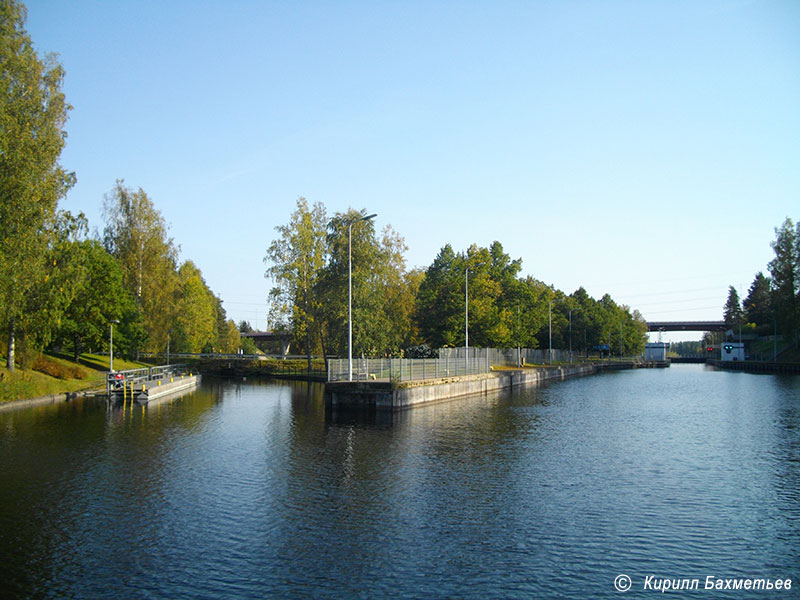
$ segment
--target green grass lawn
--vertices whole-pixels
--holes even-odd
[[[63,354],[44,354],[34,362],[31,369],[17,369],[12,373],[0,366],[0,402],[22,399],[34,398],[51,394],[80,391],[90,389],[103,388],[105,384],[105,377],[108,370],[108,356],[89,354],[81,355],[78,363],[73,362],[70,356]],[[127,361],[115,358],[114,365],[116,370],[132,369],[147,366],[142,363]]]

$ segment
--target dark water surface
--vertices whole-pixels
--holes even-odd
[[[703,591],[705,577],[792,579],[792,590],[756,593],[759,598],[800,596],[800,378],[715,371],[692,365],[676,365],[669,369],[630,371],[582,378],[506,394],[468,398],[416,409],[390,417],[326,414],[321,385],[207,380],[198,391],[161,407],[114,409],[94,400],[0,413],[0,597],[61,598],[440,598],[655,597],[660,592],[642,589],[646,577],[700,579],[700,590],[680,592],[681,597],[750,597],[753,593]],[[624,595],[613,588],[616,575],[629,574],[633,587]]]

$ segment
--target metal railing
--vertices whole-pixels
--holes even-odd
[[[408,359],[392,358],[370,359],[362,358],[353,360],[353,370],[352,377],[353,381],[368,381],[372,380],[391,381],[404,381],[432,379],[462,375],[486,373],[490,371],[489,354],[481,349],[483,353],[470,358]],[[349,380],[348,359],[329,359],[328,364],[328,382],[345,381]]]
[[[170,365],[164,365],[147,368],[143,368],[120,371],[110,372],[106,376],[107,392],[109,396],[116,390],[122,389],[124,385],[138,384],[161,379],[183,375],[189,372],[189,366],[185,364],[174,364]]]
[[[579,362],[582,353],[573,351],[554,349],[550,351],[546,349],[516,348],[460,348],[442,348],[438,350],[440,358],[447,357],[451,359],[458,359],[463,360],[465,356],[473,357],[480,353],[488,353],[490,364],[496,366],[517,366],[525,364],[541,364]]]
[[[500,349],[496,348],[440,348],[438,359],[406,359],[394,358],[372,359],[363,358],[353,359],[352,381],[408,381],[484,373],[488,373],[492,367],[515,367],[521,364],[545,365],[549,364],[582,362],[586,360],[581,352],[562,350],[521,349],[513,348]],[[328,382],[347,381],[349,377],[347,359],[328,359]],[[593,363],[612,363],[641,361],[643,356],[605,356],[588,358]]]
[[[218,353],[182,353],[174,352],[169,354],[163,353],[141,353],[142,358],[173,359],[207,359],[230,360],[265,360],[272,356],[263,354],[244,354],[234,353],[230,354]],[[274,355],[283,358],[281,355]]]

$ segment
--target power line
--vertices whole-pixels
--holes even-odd
[[[704,307],[697,307],[685,308],[670,310],[666,310],[656,311],[651,314],[661,314],[692,311],[699,310],[709,310],[711,309],[718,310],[721,308],[718,306],[708,306]]]
[[[681,299],[677,299],[661,301],[657,302],[641,303],[637,303],[635,307],[644,306],[654,306],[668,304],[679,304],[689,302],[708,301],[712,300],[716,300],[720,297],[716,296],[711,297],[702,297]]]
[[[677,290],[662,292],[654,292],[638,294],[626,294],[625,297],[639,297],[662,296],[696,292],[705,291],[715,290],[719,290],[721,286],[713,286],[715,287],[697,288],[681,290]]]

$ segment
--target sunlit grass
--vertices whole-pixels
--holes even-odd
[[[66,354],[44,354],[33,361],[31,369],[16,369],[13,373],[0,366],[0,402],[13,400],[34,398],[54,394],[103,388],[105,384],[105,376],[108,370],[108,356],[89,354],[81,355],[77,364],[73,361],[71,356]],[[139,368],[146,365],[142,363],[124,360],[115,358],[114,363],[115,370],[121,370]],[[6,357],[1,357],[4,365]]]

